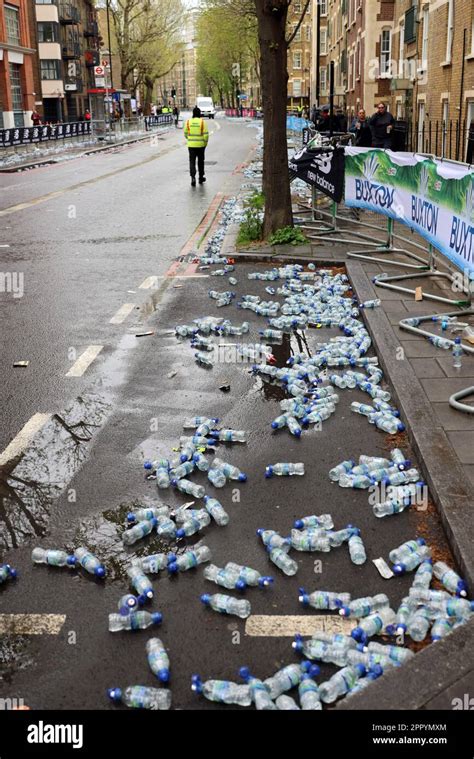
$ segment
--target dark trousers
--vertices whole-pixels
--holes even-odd
[[[199,148],[188,148],[189,152],[190,175],[194,178],[196,175],[196,160],[197,158],[199,177],[200,179],[204,177],[205,147]]]

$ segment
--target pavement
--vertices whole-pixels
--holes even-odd
[[[215,492],[231,517],[228,527],[210,526],[200,533],[218,565],[233,560],[275,577],[273,588],[248,590],[242,595],[252,602],[252,616],[246,621],[216,614],[200,604],[199,595],[220,590],[202,578],[202,569],[156,580],[152,611],[161,610],[165,619],[156,632],[170,652],[174,709],[222,709],[190,692],[190,675],[198,671],[204,678],[236,679],[237,668],[246,664],[257,676],[268,677],[283,665],[299,659],[291,649],[292,635],[308,623],[334,629],[341,621],[300,607],[297,588],[343,590],[355,596],[386,592],[395,608],[410,587],[411,576],[382,580],[371,561],[408,539],[423,535],[435,556],[457,566],[441,513],[430,503],[427,510],[410,509],[395,518],[375,519],[365,491],[346,491],[328,480],[328,470],[344,459],[362,454],[385,455],[396,441],[419,468],[424,467],[412,434],[392,440],[349,410],[352,400],[367,400],[359,390],[344,390],[335,415],[297,441],[284,430],[272,434],[269,422],[279,414],[280,392],[254,378],[247,366],[223,361],[209,371],[197,366],[187,340],[179,343],[174,334],[175,325],[209,314],[252,323],[248,342],[255,342],[264,322],[249,311],[216,307],[206,291],[225,283],[199,272],[191,262],[194,248],[212,223],[220,199],[237,192],[243,180],[238,168],[250,156],[256,133],[240,124],[217,121],[208,154],[208,183],[192,191],[186,173],[186,155],[177,136],[158,146],[143,145],[29,173],[28,180],[8,176],[10,196],[0,213],[15,230],[0,249],[3,268],[14,265],[25,273],[25,297],[1,294],[1,317],[7,325],[2,380],[6,411],[1,437],[1,559],[19,569],[20,579],[0,586],[3,615],[0,620],[0,698],[20,698],[33,709],[122,709],[106,700],[107,687],[154,683],[144,655],[148,632],[110,634],[106,620],[128,588],[124,574],[132,554],[145,555],[169,548],[156,537],[148,537],[134,549],[123,549],[121,538],[126,513],[136,504],[161,501],[174,506],[189,500],[173,491],[159,491],[144,475],[143,460],[170,455],[180,438],[184,417],[196,414],[218,416],[226,427],[248,430],[248,443],[221,447],[221,456],[249,474],[247,483]],[[255,532],[260,526],[288,533],[295,519],[309,513],[332,513],[337,529],[352,523],[360,527],[370,561],[355,568],[344,547],[327,554],[293,554],[299,565],[297,576],[288,578],[271,564]],[[32,546],[71,548],[84,544],[94,551],[108,567],[108,579],[102,583],[78,572],[31,565]],[[237,262],[237,293],[263,293],[264,283],[247,280],[247,273],[268,266],[254,259]],[[264,479],[266,465],[284,460],[305,462],[305,477]],[[71,369],[93,345],[102,348],[80,376],[70,376]],[[302,344],[288,342],[273,351],[280,365]],[[312,260],[336,260],[335,251],[326,245],[323,250],[309,249]],[[39,428],[12,447],[7,447],[34,417]],[[309,351],[323,334],[311,329],[306,336]],[[191,538],[170,546],[180,552],[197,541]],[[28,368],[12,369],[13,360],[30,359]],[[397,699],[409,701],[405,686],[397,688]],[[320,681],[336,670],[324,664]],[[38,614],[40,618],[21,619],[22,614]],[[324,339],[338,332],[324,329]],[[218,390],[229,382],[229,394]]]

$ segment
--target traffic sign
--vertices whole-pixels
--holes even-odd
[[[103,77],[105,73],[105,71],[104,66],[100,65],[101,66],[96,66],[94,67],[94,71],[95,77]]]
[[[110,64],[109,61],[105,60],[102,60],[101,63],[102,67],[107,68],[111,65]]]

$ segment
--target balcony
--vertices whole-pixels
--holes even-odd
[[[66,24],[78,24],[80,20],[80,16],[79,9],[75,6],[71,4],[67,3],[59,3],[59,19],[61,23]]]
[[[88,21],[86,25],[85,26],[83,33],[84,37],[97,37],[99,36],[99,32],[98,23],[95,21]]]
[[[67,60],[68,59],[78,59],[81,57],[82,53],[81,47],[79,42],[67,42],[61,44],[62,58]]]
[[[83,88],[83,80],[80,78],[66,77],[64,84],[64,88],[66,92],[82,92]]]

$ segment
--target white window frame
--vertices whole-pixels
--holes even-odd
[[[19,8],[5,3],[4,6],[4,14],[6,38],[7,42],[14,45],[20,45],[21,38],[20,17],[20,12]],[[14,34],[10,34],[13,30]]]
[[[302,55],[302,51],[293,51],[293,59],[292,57],[293,64],[292,66],[293,70],[298,70],[298,71],[302,70],[303,59]],[[299,59],[299,65],[295,62]]]
[[[302,97],[303,88],[302,85],[302,80],[300,79],[293,79],[292,85],[293,93],[293,97]],[[298,83],[299,87],[297,88],[296,86]],[[299,92],[295,91],[299,88]]]
[[[361,76],[362,60],[361,62],[362,56],[362,43],[360,39],[358,39],[357,42],[357,79],[360,80]]]
[[[385,29],[381,31],[380,40],[380,78],[389,78],[391,75],[391,63],[392,41],[392,34],[391,29]],[[384,47],[384,43],[388,38],[388,46]]]
[[[327,83],[328,79],[327,74],[327,68],[326,66],[322,66],[321,68],[320,66],[320,91],[321,95],[326,95],[327,93]]]
[[[328,40],[327,29],[326,27],[321,27],[320,32],[320,55],[324,56],[328,54],[328,50],[327,41]]]
[[[311,25],[307,24],[309,25],[306,25],[306,41],[309,42],[311,41],[312,35]]]
[[[302,38],[302,32],[301,25],[296,31],[296,26],[298,25],[295,25],[294,34],[295,32],[294,42],[301,42]]]
[[[473,56],[474,56],[474,11],[473,14],[471,26],[471,50],[470,55]]]
[[[321,9],[320,14],[322,17],[326,17],[328,15],[327,12],[327,0],[317,0],[319,1],[320,9]]]
[[[424,8],[422,16],[423,20],[422,45],[421,66],[423,71],[426,71],[428,67],[429,38],[429,8]]]
[[[405,26],[404,22],[400,24],[399,41],[399,70],[402,71],[404,70],[404,60],[405,38]]]
[[[446,53],[446,63],[451,63],[452,61],[453,46],[454,36],[454,0],[448,0],[448,15],[447,30]]]

